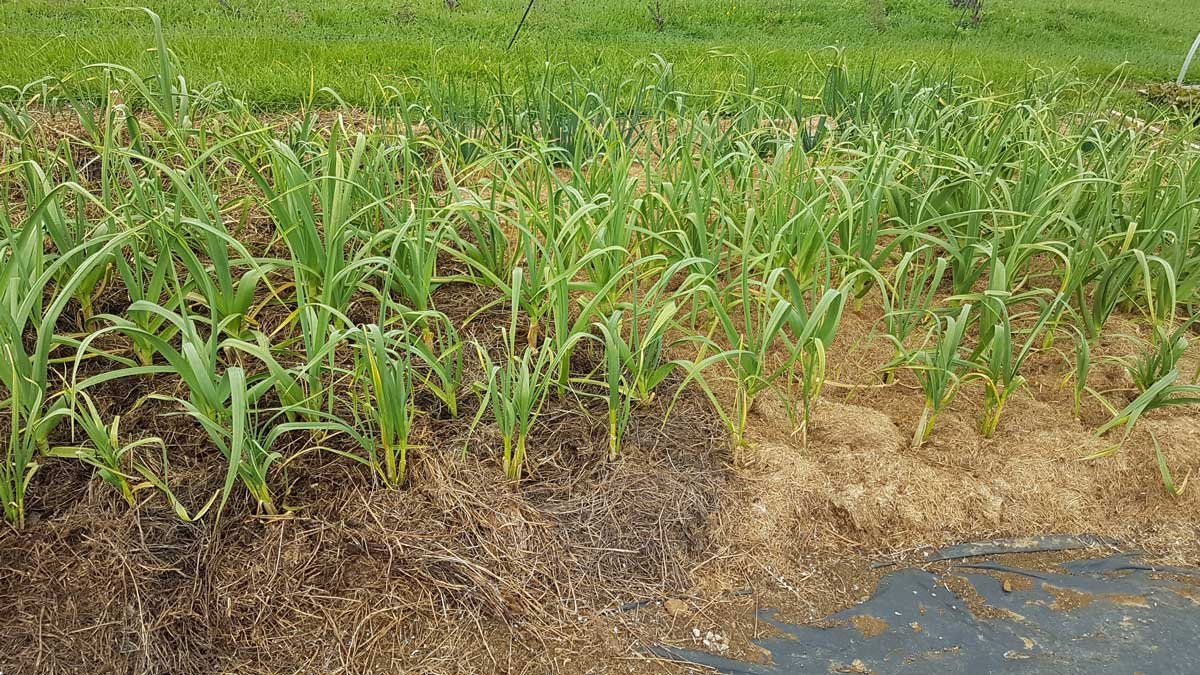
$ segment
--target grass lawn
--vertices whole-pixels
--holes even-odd
[[[193,84],[220,80],[241,96],[267,107],[286,107],[309,98],[317,87],[330,86],[350,102],[365,103],[379,84],[403,84],[407,78],[443,77],[466,82],[545,61],[564,61],[611,76],[627,72],[632,63],[656,53],[675,63],[681,85],[693,90],[728,84],[731,77],[745,77],[748,56],[760,84],[793,84],[813,75],[812,62],[828,60],[820,51],[830,45],[841,46],[853,65],[954,64],[959,71],[1000,80],[1024,77],[1028,67],[1075,68],[1084,77],[1102,77],[1124,62],[1134,82],[1172,79],[1200,25],[1200,2],[1171,0],[986,0],[981,24],[963,31],[956,27],[964,15],[941,0],[661,0],[664,29],[658,33],[645,0],[537,0],[516,47],[510,52],[504,48],[525,5],[524,0],[461,0],[453,11],[441,0],[413,2],[381,0],[335,3],[305,0],[282,3],[265,0],[153,0],[145,3],[162,16],[170,43]],[[0,84],[21,85],[48,75],[64,76],[94,61],[135,64],[150,43],[151,27],[143,13],[116,9],[120,3],[71,0],[4,0],[0,2]]]

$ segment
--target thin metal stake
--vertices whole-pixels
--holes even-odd
[[[1177,80],[1177,86],[1184,86],[1185,77],[1188,71],[1194,56],[1200,47],[1200,34],[1198,34],[1184,62]]]
[[[526,20],[535,0],[530,0],[520,21],[517,26],[515,31],[507,46],[506,51],[511,49],[520,31]],[[1200,44],[1200,36],[1198,36],[1198,44]]]

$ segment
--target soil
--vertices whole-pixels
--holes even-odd
[[[406,487],[385,489],[357,464],[329,454],[305,453],[277,478],[287,516],[260,518],[247,497],[235,497],[219,518],[183,523],[161,496],[145,496],[133,510],[78,462],[48,459],[33,480],[27,528],[0,530],[0,673],[23,673],[673,673],[699,670],[656,659],[644,647],[661,643],[711,650],[732,658],[761,661],[768,656],[750,642],[769,633],[756,611],[770,607],[786,622],[816,622],[869,596],[890,563],[919,565],[932,548],[963,541],[1060,533],[1103,535],[1172,565],[1200,565],[1200,498],[1194,488],[1175,498],[1164,491],[1150,433],[1157,438],[1178,483],[1200,464],[1200,411],[1193,407],[1165,408],[1146,416],[1121,450],[1100,460],[1084,460],[1116,442],[1092,433],[1110,415],[1096,400],[1086,400],[1080,417],[1073,415],[1067,340],[1035,356],[1027,366],[1028,383],[1009,402],[994,440],[979,433],[982,391],[969,384],[942,416],[928,444],[909,447],[924,399],[909,376],[883,386],[876,368],[891,359],[891,345],[869,338],[881,314],[870,301],[847,316],[830,355],[829,380],[806,434],[795,431],[782,401],[764,396],[752,415],[748,445],[735,453],[704,396],[685,390],[665,421],[670,395],[638,410],[622,457],[608,463],[603,414],[571,399],[551,402],[530,448],[529,471],[519,485],[504,479],[492,436],[446,420],[424,420]],[[124,412],[122,427],[162,437],[171,448],[171,475],[183,502],[200,505],[221,486],[222,464],[194,424],[154,399],[129,412],[124,406],[143,394],[114,386],[100,404]],[[1119,402],[1131,386],[1121,369],[1101,360],[1130,350],[1129,343],[1107,337],[1093,352],[1092,386]],[[492,300],[483,293],[444,292],[435,301],[453,318],[469,316]],[[471,336],[487,340],[487,314],[476,319]],[[1110,322],[1113,335],[1136,328],[1127,316]],[[1077,554],[1049,554],[1030,559],[1048,565]],[[159,392],[176,385],[166,378],[140,386]],[[867,636],[882,629],[868,620],[859,629]]]

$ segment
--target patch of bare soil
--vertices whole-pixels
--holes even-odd
[[[891,346],[870,343],[865,337],[873,316],[869,309],[848,318],[832,354],[830,383],[816,411],[806,442],[791,426],[781,403],[763,399],[753,430],[754,440],[714,526],[724,554],[697,571],[696,585],[711,596],[752,585],[759,603],[780,610],[781,618],[791,622],[809,622],[862,601],[889,568],[873,569],[871,563],[885,560],[917,566],[932,548],[958,542],[1033,535],[1089,533],[1114,538],[1126,549],[1141,549],[1165,564],[1200,565],[1200,497],[1190,489],[1177,499],[1164,491],[1150,434],[1157,436],[1177,480],[1200,465],[1200,415],[1193,406],[1161,410],[1142,420],[1128,442],[1112,456],[1093,460],[1084,459],[1119,442],[1119,432],[1099,439],[1092,430],[1110,416],[1097,401],[1086,401],[1079,420],[1073,414],[1070,387],[1063,384],[1069,363],[1052,350],[1030,362],[1028,385],[1010,400],[995,439],[984,439],[979,432],[982,392],[967,387],[938,422],[932,440],[917,450],[910,445],[924,399],[914,383],[901,374],[896,384],[881,386],[879,376],[860,365],[886,363]],[[1130,386],[1119,367],[1105,366],[1093,371],[1096,389],[1107,390]],[[1030,556],[1049,564],[1078,555],[1104,555],[1104,550],[1079,554]],[[1101,344],[1106,355],[1118,354],[1129,347],[1114,339]]]

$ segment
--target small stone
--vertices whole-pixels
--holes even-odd
[[[1012,582],[1008,579],[1004,579],[1002,583],[1002,588],[1004,592],[1009,593],[1013,592],[1014,588]]]

